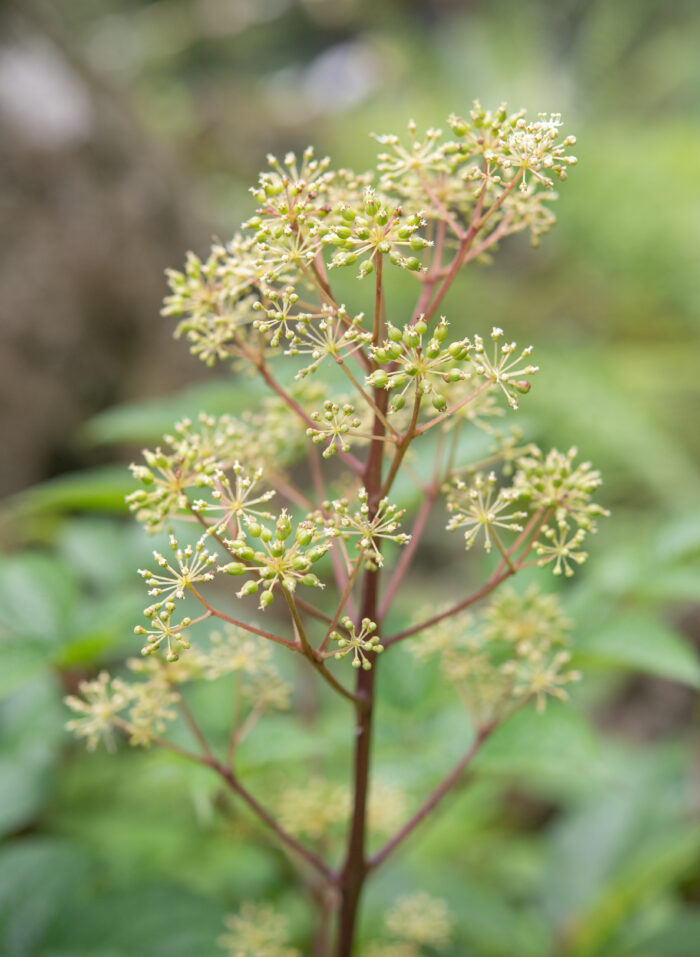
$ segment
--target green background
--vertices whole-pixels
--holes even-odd
[[[399,894],[421,888],[447,900],[456,925],[452,957],[692,957],[700,953],[700,782],[698,711],[700,620],[700,283],[700,8],[695,2],[364,2],[360,0],[183,0],[32,3],[6,7],[0,65],[4,205],[11,213],[0,271],[9,309],[1,331],[4,361],[21,370],[1,414],[7,438],[0,575],[0,953],[12,957],[201,957],[214,956],[223,915],[250,897],[275,901],[291,918],[296,944],[304,949],[309,917],[285,860],[243,812],[224,815],[213,782],[167,754],[87,752],[65,734],[62,695],[83,677],[134,652],[132,630],[144,604],[136,571],[154,545],[125,515],[123,496],[132,486],[123,463],[185,413],[238,411],[251,401],[250,386],[207,373],[169,341],[170,322],[158,317],[164,265],[179,266],[188,247],[204,253],[213,234],[226,238],[253,208],[247,192],[266,153],[313,144],[340,166],[369,167],[376,150],[369,131],[402,133],[409,118],[424,126],[444,125],[449,112],[465,113],[473,100],[563,114],[579,159],[555,206],[559,224],[534,252],[521,237],[507,242],[490,268],[465,272],[443,308],[464,335],[502,326],[510,338],[532,343],[540,370],[517,421],[542,444],[577,445],[605,474],[601,500],[613,513],[591,544],[589,564],[559,594],[575,624],[575,659],[586,675],[571,705],[523,715],[497,735],[481,755],[476,779],[378,878],[366,903],[365,936],[375,937],[383,912]],[[382,675],[377,756],[386,776],[418,800],[460,751],[463,719],[436,675],[399,650]],[[343,776],[349,752],[346,714],[322,703],[320,727],[301,733],[286,719],[271,719],[241,756],[241,769],[260,793],[281,777],[299,781],[311,764]],[[439,522],[429,529],[427,563],[412,580],[417,604],[438,603],[462,586],[462,572],[442,556]],[[207,688],[191,700],[213,735],[222,733],[228,690]],[[410,301],[398,285],[390,289],[397,322]]]

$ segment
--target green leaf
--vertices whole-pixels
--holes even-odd
[[[4,560],[0,565],[0,623],[12,636],[30,636],[47,645],[55,644],[64,632],[68,621],[75,607],[78,595],[77,581],[63,563],[47,555],[27,553]]]
[[[68,952],[75,957],[95,957],[106,945],[115,957],[222,957],[216,941],[223,928],[224,911],[220,904],[177,885],[164,883],[136,886],[102,895],[65,913],[53,932],[49,941],[52,951]]]
[[[166,398],[121,405],[98,414],[88,422],[83,431],[84,438],[91,444],[145,443],[160,441],[164,433],[170,432],[177,421],[185,417],[195,418],[203,411],[211,415],[238,414],[254,405],[257,397],[268,394],[258,380],[247,380],[238,384],[226,379],[193,386],[177,394]]]
[[[124,497],[135,488],[135,483],[128,470],[122,466],[108,466],[62,476],[33,487],[14,496],[6,504],[10,516],[20,519],[57,512],[61,513],[73,510],[126,513],[128,509]]]
[[[64,713],[53,681],[49,675],[26,683],[0,703],[0,834],[11,833],[33,821],[42,809],[48,798],[59,747],[63,736]]]
[[[89,862],[80,850],[66,842],[51,839],[30,837],[5,846],[0,851],[0,950],[5,957],[34,957],[50,926],[69,903],[80,895],[90,874]]]
[[[582,715],[569,706],[551,701],[543,713],[539,713],[531,705],[516,714],[494,732],[474,761],[474,768],[484,772],[514,776],[530,784],[577,790],[588,785],[592,773],[597,766],[598,756],[594,731]]]
[[[700,660],[688,643],[676,632],[649,616],[635,613],[614,621],[606,627],[593,631],[577,640],[576,647],[577,656],[581,661],[641,671],[681,682],[700,689]]]
[[[633,914],[681,878],[696,864],[700,848],[700,825],[693,828],[682,826],[670,832],[666,831],[642,845],[638,854],[630,860],[625,868],[616,874],[592,906],[578,915],[572,931],[568,953],[573,957],[596,957]]]

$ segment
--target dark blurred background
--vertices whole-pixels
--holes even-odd
[[[121,649],[140,607],[131,569],[147,545],[118,517],[130,479],[121,464],[186,411],[224,411],[229,395],[218,373],[206,372],[171,336],[171,321],[159,317],[166,266],[179,267],[188,248],[204,254],[213,236],[228,237],[253,208],[247,191],[268,153],[314,145],[341,166],[369,167],[376,151],[368,132],[402,132],[411,117],[422,127],[444,125],[449,112],[466,113],[472,100],[564,114],[566,132],[576,133],[578,162],[555,205],[559,224],[534,252],[521,237],[507,243],[489,269],[466,274],[449,301],[450,318],[468,333],[502,325],[510,337],[534,342],[541,372],[523,410],[522,424],[547,442],[578,445],[605,473],[604,502],[614,514],[592,546],[593,558],[566,599],[577,624],[578,654],[594,675],[579,705],[591,718],[610,776],[616,767],[630,786],[629,807],[605,774],[585,801],[573,784],[510,790],[490,837],[513,864],[493,876],[496,897],[467,916],[460,955],[530,954],[527,921],[512,939],[498,934],[513,902],[530,906],[556,926],[557,953],[594,957],[696,957],[700,950],[699,734],[700,552],[700,5],[694,0],[481,0],[60,0],[5,0],[0,17],[0,495],[8,499],[1,534],[7,553],[0,570],[0,626],[8,640],[4,683],[6,740],[0,761],[0,822],[11,858],[0,858],[0,921],[7,957],[95,957],[97,944],[42,942],[34,909],[19,921],[16,874],[59,869],[88,849],[123,896],[125,875],[154,832],[128,815],[137,797],[126,794],[120,840],[104,836],[114,819],[89,824],[87,838],[70,807],[92,809],[107,779],[81,768],[94,758],[65,754],[57,672],[90,671]],[[209,863],[183,884],[204,895],[213,912],[243,892],[208,845]],[[173,829],[158,839],[162,875],[189,859],[192,849]],[[580,939],[570,929],[600,911],[604,929]],[[249,858],[263,897],[275,883],[258,858]],[[98,957],[136,953],[131,944],[114,944]],[[549,887],[551,897],[532,905],[532,885]],[[491,931],[478,927],[489,906],[495,908]],[[426,856],[416,859],[416,873],[431,872]],[[172,943],[168,955],[200,952]],[[627,922],[613,928],[615,906]],[[659,848],[639,847],[651,833]]]

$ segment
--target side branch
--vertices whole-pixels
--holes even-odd
[[[209,759],[204,762],[214,769],[233,792],[238,795],[254,814],[266,825],[270,828],[282,843],[323,875],[329,883],[335,883],[337,879],[334,873],[318,855],[303,845],[283,828],[277,821],[242,785],[232,770],[214,759]]]
[[[416,517],[411,533],[410,541],[403,550],[393,575],[388,585],[380,606],[379,616],[382,620],[386,615],[401,584],[406,573],[410,566],[421,539],[424,529],[438,493],[436,486],[431,486],[428,490]]]
[[[300,643],[291,645],[295,650],[304,656],[327,683],[342,696],[355,704],[359,703],[359,698],[340,683],[325,667],[322,656],[312,648],[307,637],[293,596],[283,587],[283,592],[289,608]]]
[[[369,859],[368,864],[369,869],[376,869],[415,829],[441,801],[458,781],[495,727],[496,723],[491,723],[480,728],[474,741],[467,751],[451,771],[431,794],[419,809],[393,837],[389,839],[381,849]]]
[[[497,570],[481,588],[467,598],[446,610],[433,616],[429,619],[382,640],[385,648],[433,626],[441,621],[458,613],[485,597],[518,570],[518,566],[511,566],[502,571]]]

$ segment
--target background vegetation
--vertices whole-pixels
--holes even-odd
[[[62,697],[81,677],[136,651],[131,631],[141,612],[142,589],[135,570],[154,546],[125,515],[123,495],[132,485],[123,463],[185,413],[237,411],[252,401],[251,385],[204,374],[170,338],[169,321],[157,317],[164,265],[179,266],[188,247],[203,253],[213,232],[225,238],[252,208],[247,192],[266,153],[313,144],[340,164],[363,168],[376,149],[366,131],[401,132],[410,117],[425,126],[467,109],[472,99],[563,113],[580,159],[557,205],[558,226],[535,253],[517,238],[506,245],[491,270],[466,273],[444,309],[463,335],[502,325],[515,340],[533,342],[541,369],[519,419],[531,439],[579,447],[605,474],[603,502],[614,512],[592,545],[591,561],[561,597],[575,623],[576,659],[587,675],[571,707],[524,715],[485,748],[474,784],[380,876],[367,908],[368,938],[397,894],[420,888],[447,899],[457,927],[451,957],[697,957],[700,934],[700,751],[696,692],[700,684],[700,520],[698,400],[700,194],[696,162],[700,152],[700,11],[694,2],[414,2],[354,0],[181,0],[41,3],[31,0],[4,8],[0,49],[0,152],[7,231],[2,240],[3,319],[0,328],[4,460],[0,574],[0,953],[19,957],[214,957],[222,916],[248,897],[270,899],[291,914],[300,947],[306,928],[284,860],[241,810],[228,815],[206,778],[169,756],[127,751],[89,755],[65,736]],[[438,678],[399,654],[396,672],[385,675],[378,755],[392,782],[418,794],[453,758],[443,743],[456,713]],[[328,711],[321,732],[293,733],[286,722],[272,723],[240,757],[261,789],[285,775],[296,781],[324,759],[341,773],[349,747],[342,722]],[[461,586],[435,552],[415,580],[417,605],[438,603]],[[194,702],[215,734],[228,705],[216,696]]]

